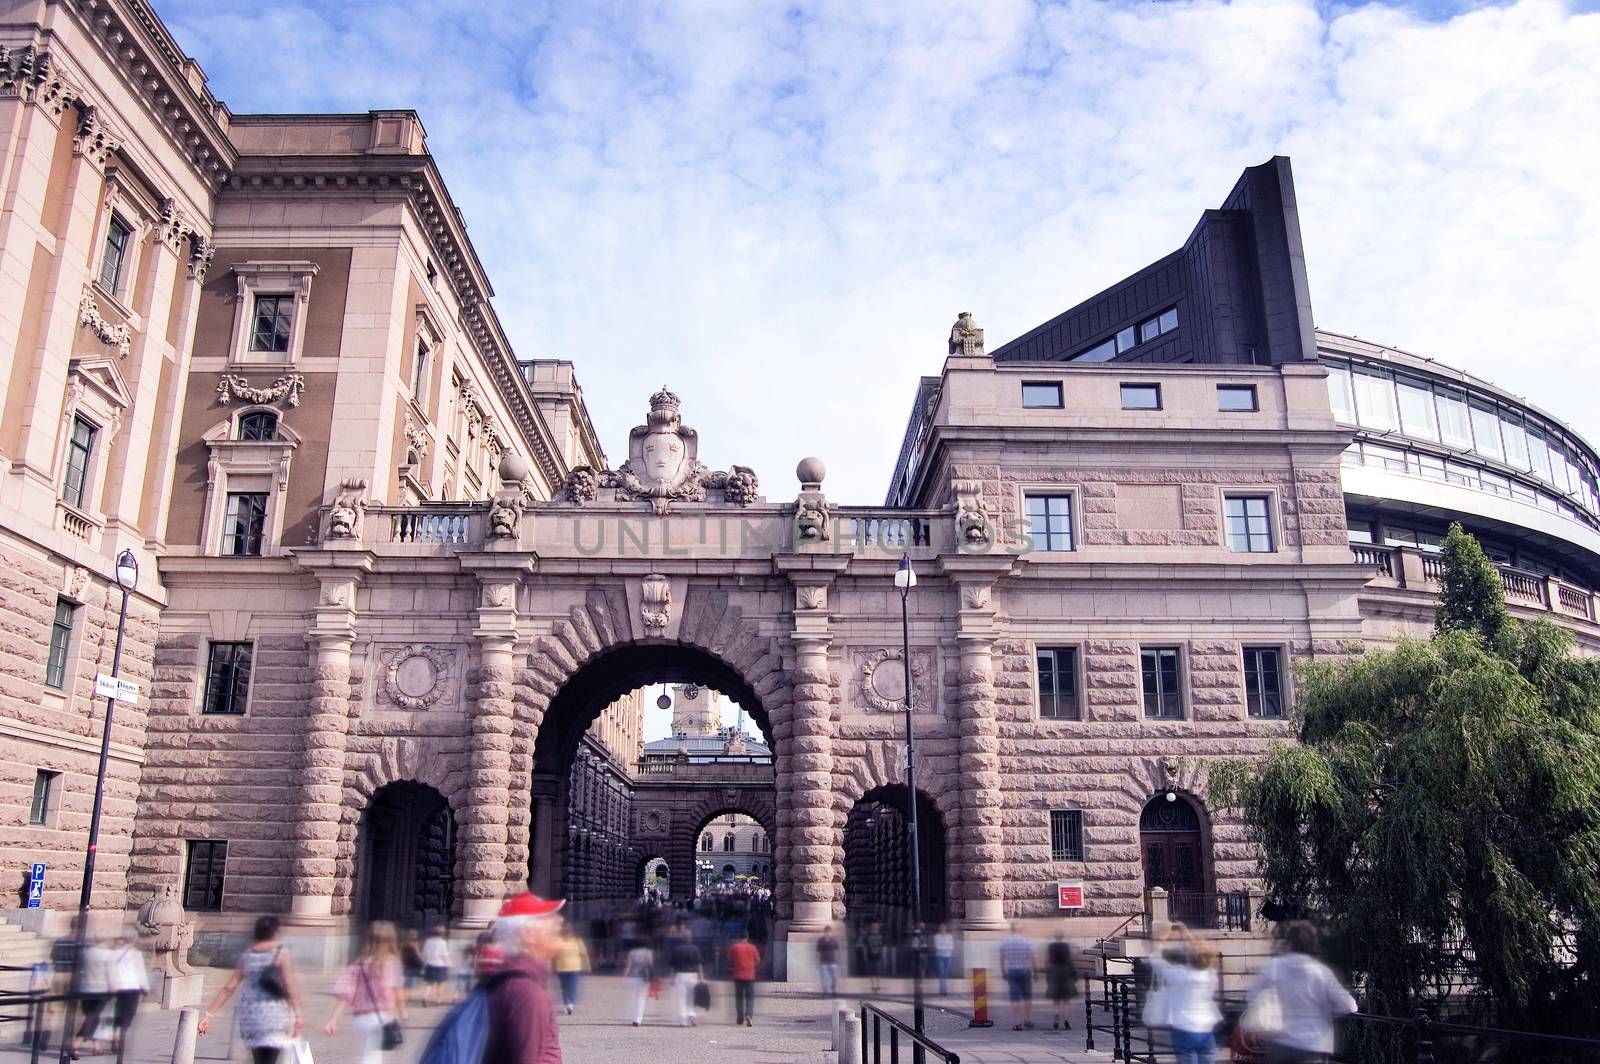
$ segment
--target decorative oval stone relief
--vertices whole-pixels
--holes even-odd
[[[380,651],[384,666],[379,683],[379,700],[403,709],[418,710],[430,708],[445,699],[450,690],[456,649],[419,644],[408,644]]]

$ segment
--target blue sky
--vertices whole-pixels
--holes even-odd
[[[520,356],[572,359],[609,456],[617,463],[652,391],[664,382],[680,394],[708,466],[753,465],[769,498],[791,497],[795,461],[815,453],[830,466],[825,490],[840,503],[881,502],[918,375],[938,372],[955,313],[970,309],[994,347],[1180,245],[1204,208],[1217,205],[1244,167],[1281,153],[1293,157],[1317,324],[1432,356],[1523,394],[1599,443],[1593,318],[1600,259],[1599,14],[1594,3],[1360,5],[1264,0],[1146,3],[918,2],[466,3],[455,1],[238,4],[232,0],[155,0],[159,11],[235,112],[415,108],[497,291],[496,305]]]

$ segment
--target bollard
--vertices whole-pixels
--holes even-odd
[[[983,968],[972,968],[973,1017],[969,1024],[970,1027],[993,1027],[988,1012],[987,969]]]
[[[850,1013],[850,1007],[843,1000],[834,1000],[832,1003],[830,1019],[830,1050],[839,1050],[844,1021],[844,1017]]]
[[[848,1011],[841,1011],[840,1039],[837,1048],[837,1064],[864,1064],[861,1057],[862,1043],[862,1028],[860,1014]]]
[[[172,1064],[193,1064],[195,1058],[197,1031],[200,1010],[190,1007],[179,1009],[178,1022],[172,1056]]]

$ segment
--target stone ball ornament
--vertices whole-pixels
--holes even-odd
[[[507,451],[498,464],[498,474],[503,483],[510,485],[522,483],[532,472],[531,463],[525,458],[513,452]]]
[[[820,485],[826,474],[826,467],[823,461],[819,458],[813,456],[804,458],[799,462],[796,468],[796,476],[802,485]]]

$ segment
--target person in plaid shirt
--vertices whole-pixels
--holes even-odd
[[[1001,942],[999,949],[1000,965],[1007,982],[1014,1031],[1032,1027],[1031,1006],[1034,966],[1033,947],[1022,934],[1020,924],[1013,922],[1010,926],[1010,935]]]

